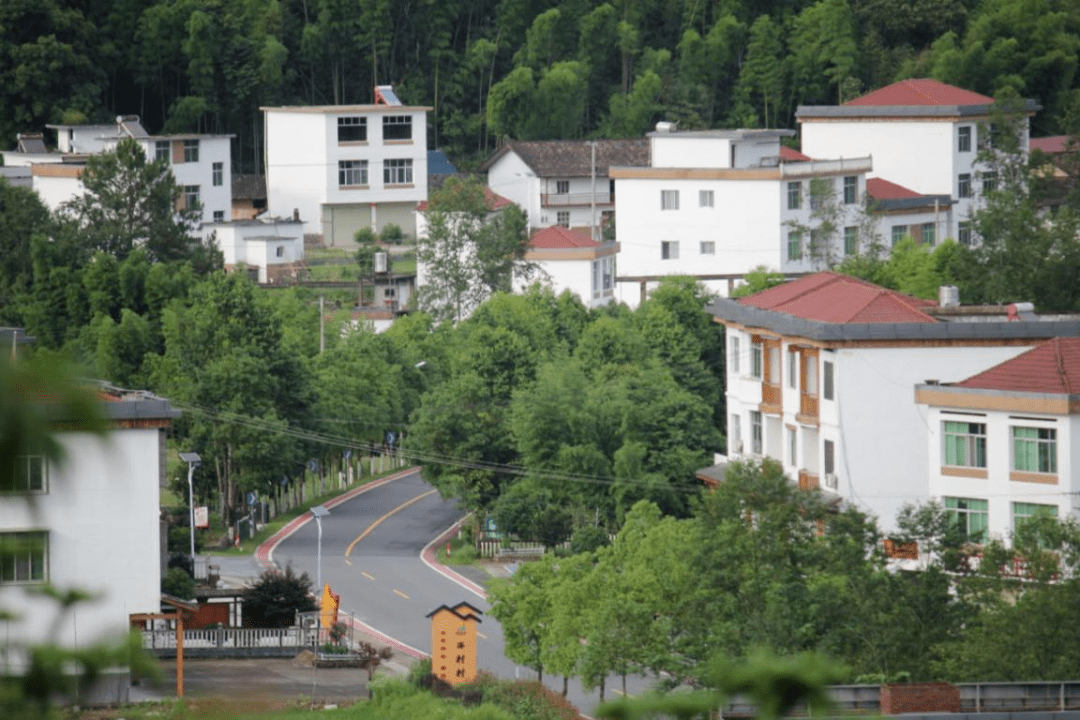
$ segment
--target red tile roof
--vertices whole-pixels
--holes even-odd
[[[599,247],[602,243],[592,240],[589,235],[559,226],[552,226],[536,231],[530,241],[530,245],[535,248],[544,249],[566,249]]]
[[[894,83],[843,104],[849,106],[953,106],[994,104],[993,98],[931,79],[909,79]]]
[[[489,209],[493,211],[507,206],[513,204],[513,201],[495,193],[486,186],[484,190],[485,201]],[[426,200],[417,204],[416,209],[422,212],[427,211],[429,202]]]
[[[1029,146],[1031,150],[1039,150],[1048,154],[1056,154],[1066,152],[1070,136],[1064,135],[1036,138],[1031,138],[1029,142]]]
[[[933,323],[939,321],[919,309],[937,306],[936,302],[910,296],[849,276],[829,271],[805,276],[794,281],[777,286],[740,299],[740,303],[805,319],[836,323]]]
[[[1071,394],[1080,392],[1080,337],[1051,339],[1016,357],[999,364],[956,384],[959,387],[1007,391],[1058,394]]]
[[[868,178],[866,181],[866,191],[869,196],[877,200],[917,198],[922,196],[921,194],[892,182],[879,178]]]
[[[781,160],[788,162],[800,162],[811,161],[810,157],[792,148],[781,146],[779,156]]]

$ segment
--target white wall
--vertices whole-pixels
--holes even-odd
[[[5,624],[5,638],[44,641],[54,632],[57,643],[84,646],[106,635],[118,636],[128,632],[128,614],[160,611],[159,478],[159,429],[128,429],[112,432],[105,441],[83,433],[63,433],[59,435],[70,462],[49,468],[49,493],[32,496],[6,496],[0,506],[0,528],[6,531],[49,530],[48,576],[59,589],[79,588],[100,595],[97,601],[78,605],[73,612],[58,615],[53,604],[29,592],[32,586],[0,585],[0,607],[20,613],[21,621]]]
[[[50,210],[55,212],[62,204],[85,194],[85,189],[79,179],[75,177],[59,177],[36,175],[32,176],[32,188],[38,194],[42,201]]]
[[[389,106],[328,106],[316,108],[265,108],[268,209],[272,214],[290,216],[297,209],[308,233],[329,233],[322,225],[323,205],[338,207],[363,206],[372,210],[371,217],[376,218],[379,204],[399,205],[408,209],[427,198],[427,173],[426,113],[423,109]],[[366,160],[368,164],[368,185],[341,189],[338,179],[338,163],[344,160]],[[359,116],[367,119],[367,141],[337,143],[337,119],[343,116]],[[412,182],[405,186],[386,186],[383,181],[384,164],[387,159],[412,159]],[[412,119],[412,140],[383,141],[382,122],[385,115],[409,115]],[[333,234],[351,236],[359,227],[335,228]],[[415,225],[401,228],[410,236],[416,233]],[[411,215],[395,212],[395,221],[398,214],[411,224]]]
[[[526,163],[514,151],[508,151],[488,169],[487,185],[491,191],[510,200],[526,211],[530,229],[543,226],[540,200],[542,180],[536,176]]]
[[[303,258],[303,223],[290,220],[281,220],[276,222],[244,221],[210,224],[207,229],[214,234],[218,248],[222,251],[225,265],[245,264],[259,269],[259,282],[268,283],[268,266],[296,263]]]
[[[668,136],[661,133],[650,134],[651,158],[651,168],[732,168],[731,151],[733,142],[731,138],[701,134],[676,134]]]
[[[931,496],[940,501],[945,497],[961,497],[987,500],[988,506],[988,529],[990,537],[1008,542],[1014,530],[1012,502],[1021,502],[1056,505],[1059,520],[1075,514],[1080,481],[1075,475],[1080,416],[1057,416],[1025,412],[1024,418],[1038,418],[1042,420],[1014,420],[1004,411],[972,411],[972,415],[942,414],[942,408],[929,408],[927,439]],[[1056,430],[1058,471],[1056,484],[1009,481],[1012,464],[1011,426],[1052,427]],[[942,434],[944,421],[986,423],[986,442],[987,478],[970,478],[942,474],[943,456]]]
[[[793,425],[799,429],[799,454],[807,471],[822,475],[824,439],[835,442],[835,467],[838,480],[837,494],[877,517],[882,530],[894,529],[896,514],[905,503],[918,502],[931,498],[926,436],[928,428],[927,408],[914,403],[914,386],[928,379],[956,382],[1021,353],[1032,347],[933,347],[821,349],[818,360],[819,427],[801,425],[795,416],[799,408],[799,390],[788,388],[789,341],[781,345],[782,426]],[[727,329],[728,352],[732,338],[740,339],[739,373],[732,373],[729,354],[727,385],[728,423],[730,432],[730,414],[740,414],[745,456],[751,453],[749,411],[758,409],[762,398],[761,381],[750,377],[750,333],[732,328]],[[794,480],[799,468],[788,462],[786,429],[780,435],[780,448],[770,444],[767,433],[763,454],[782,460]],[[822,390],[822,363],[826,360],[834,362],[835,401],[825,400]],[[740,455],[729,447],[729,456],[736,458]]]

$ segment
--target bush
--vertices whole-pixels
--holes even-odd
[[[189,576],[194,577],[194,565],[193,560],[187,552],[170,552],[167,563],[167,569],[179,568],[184,570]]]
[[[609,544],[609,539],[608,535],[602,528],[594,526],[584,526],[576,529],[570,539],[570,552],[573,554],[578,554],[586,552],[592,552]]]
[[[376,243],[379,239],[374,230],[369,227],[362,227],[355,232],[354,237],[355,242],[361,245],[367,245]]]
[[[288,627],[294,625],[296,612],[309,612],[316,609],[316,605],[311,595],[311,581],[306,573],[297,576],[293,573],[291,566],[287,566],[284,572],[272,569],[263,572],[254,584],[245,588],[243,596],[243,609],[244,625],[250,627]]]
[[[180,567],[171,567],[162,578],[161,585],[161,592],[186,600],[192,599],[195,595],[195,582],[191,575],[184,569]]]
[[[384,243],[393,244],[401,244],[405,236],[400,226],[393,224],[388,224],[383,227],[381,234],[381,238]]]

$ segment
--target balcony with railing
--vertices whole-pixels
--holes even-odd
[[[799,489],[807,491],[812,490],[816,490],[820,488],[820,483],[819,476],[811,473],[805,470],[800,470],[798,476],[798,483]]]
[[[614,201],[613,193],[606,191],[569,193],[541,193],[541,204],[545,207],[586,206],[594,204],[599,205],[611,205]]]

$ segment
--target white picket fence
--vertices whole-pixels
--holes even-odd
[[[295,626],[286,628],[223,628],[185,629],[183,642],[185,649],[218,649],[299,648],[310,647],[319,640],[318,629]],[[144,650],[176,650],[176,630],[164,630],[144,630],[142,636]]]

